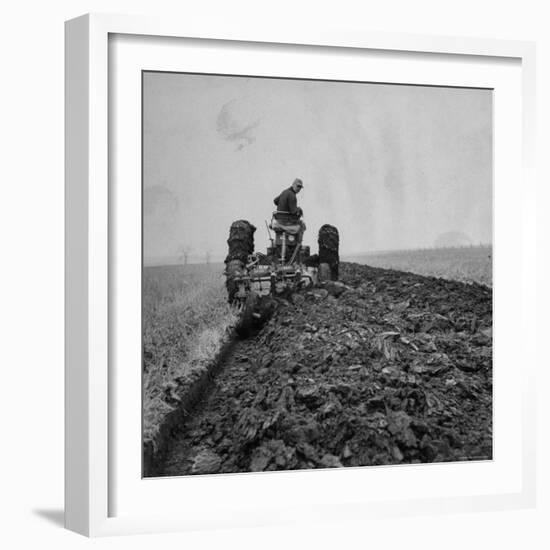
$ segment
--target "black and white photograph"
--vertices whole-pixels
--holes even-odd
[[[493,427],[493,89],[146,71],[142,72],[142,395],[143,477],[157,477],[383,466],[493,460]]]
[[[3,5],[2,167],[3,311],[3,548],[73,550],[93,550],[150,550],[151,545],[189,550],[326,550],[372,548],[384,550],[541,550],[550,548],[550,401],[545,395],[550,383],[546,344],[550,330],[550,162],[545,161],[550,127],[550,45],[547,4],[539,0],[517,3],[465,0],[455,5],[429,0],[387,2],[290,0],[267,2],[95,0],[91,2],[21,0]]]

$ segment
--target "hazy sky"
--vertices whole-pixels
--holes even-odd
[[[178,255],[184,247],[190,247],[197,262],[210,251],[214,260],[224,257],[229,227],[233,220],[247,219],[256,226],[256,250],[263,250],[268,243],[264,220],[270,220],[274,197],[299,176],[305,184],[298,198],[308,228],[304,240],[316,251],[317,231],[324,222],[340,228],[341,254],[432,246],[437,243],[452,244],[454,240],[488,243],[492,242],[492,91],[480,90],[354,83],[156,73],[144,74],[144,254],[146,264],[157,258]]]

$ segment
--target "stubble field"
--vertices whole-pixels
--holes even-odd
[[[223,264],[203,265],[145,267],[143,273],[143,412],[144,442],[150,441],[154,438],[167,414],[171,412],[178,403],[177,388],[185,383],[194,371],[201,368],[215,357],[227,334],[229,328],[236,322],[236,310],[228,305],[224,284]]]
[[[487,245],[480,246],[424,249],[382,252],[348,257],[346,260],[381,268],[390,269],[415,273],[420,275],[438,277],[445,279],[469,283],[477,283],[492,287],[492,258],[493,254],[492,247]]]

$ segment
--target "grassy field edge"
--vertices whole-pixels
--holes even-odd
[[[237,310],[228,304],[222,272],[218,266],[171,266],[144,269],[143,289],[143,445],[152,444],[154,452],[161,427],[166,423],[167,417],[177,409],[199,381],[209,372],[225,345],[231,341],[232,330],[237,318]]]

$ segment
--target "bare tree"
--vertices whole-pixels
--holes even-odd
[[[183,265],[187,265],[189,256],[193,248],[189,245],[180,245],[178,249],[178,261],[183,261]]]

